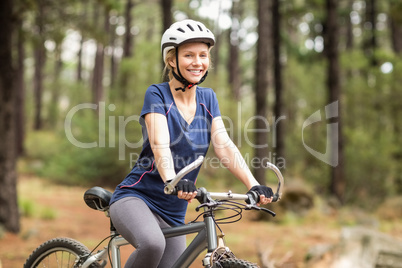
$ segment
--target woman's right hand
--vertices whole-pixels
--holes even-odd
[[[190,203],[196,197],[197,193],[197,189],[194,183],[193,182],[186,179],[181,179],[176,186],[177,194],[178,198],[186,200]]]

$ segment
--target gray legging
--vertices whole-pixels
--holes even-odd
[[[132,245],[137,249],[129,257],[124,268],[157,268],[171,268],[180,255],[184,250],[186,246],[186,236],[181,236],[165,239],[160,228],[170,227],[161,217],[151,211],[144,201],[135,197],[127,197],[117,201],[110,206],[110,216],[118,232]]]

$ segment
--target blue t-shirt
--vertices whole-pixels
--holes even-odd
[[[216,95],[213,90],[209,88],[197,87],[196,92],[196,111],[195,116],[191,124],[188,124],[181,115],[175,103],[168,82],[159,84],[152,85],[147,89],[141,114],[140,123],[142,127],[143,143],[143,147],[138,160],[128,175],[116,188],[112,196],[111,204],[119,199],[130,196],[138,197],[145,201],[152,211],[158,214],[170,225],[183,225],[188,202],[175,196],[163,194],[164,184],[154,163],[154,156],[148,138],[147,131],[144,120],[144,116],[149,113],[158,113],[166,115],[170,138],[170,148],[172,155],[176,173],[184,167],[192,162],[201,155],[205,156],[209,147],[211,136],[211,127],[213,118],[221,116]],[[183,179],[188,179],[195,183],[200,167],[186,175]]]

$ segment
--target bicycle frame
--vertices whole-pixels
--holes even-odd
[[[191,223],[179,226],[170,227],[161,229],[166,239],[167,238],[190,234],[198,233],[178,259],[172,268],[189,267],[202,252],[207,248],[207,253],[203,261],[204,266],[210,265],[209,258],[211,254],[218,246],[217,234],[215,224],[212,215],[206,215],[203,222],[199,222]],[[121,268],[121,264],[120,247],[129,244],[126,239],[119,235],[112,238],[107,247],[87,259],[82,266],[83,268],[88,267],[95,261],[108,261],[108,251],[110,250],[111,261],[114,268]]]

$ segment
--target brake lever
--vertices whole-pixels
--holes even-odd
[[[276,213],[268,209],[263,207],[259,207],[259,209],[267,213],[268,213],[274,217],[276,216]]]
[[[271,216],[275,217],[276,215],[276,213],[268,209],[263,207],[258,207],[260,206],[249,204],[251,205],[246,205],[246,210],[251,210],[255,209],[253,210],[263,211],[270,214]]]
[[[217,206],[220,203],[218,202],[213,201],[211,202],[201,204],[194,209],[198,212],[201,208],[208,207],[208,208]]]

